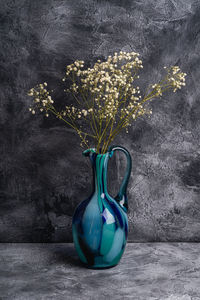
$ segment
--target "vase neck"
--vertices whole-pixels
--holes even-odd
[[[128,151],[124,147],[118,146],[109,147],[109,152],[102,154],[98,154],[95,148],[91,148],[84,151],[83,154],[85,156],[89,156],[93,169],[93,196],[96,196],[90,199],[98,199],[99,204],[101,210],[102,209],[104,200],[109,199],[109,201],[116,201],[126,213],[129,205],[128,204],[126,192],[128,181],[130,176],[132,163],[131,162],[131,157]],[[118,150],[123,152],[126,156],[127,160],[127,165],[125,175],[122,182],[118,193],[116,197],[110,197],[107,190],[107,167],[109,158],[112,157],[113,153]]]
[[[100,154],[92,153],[90,156],[91,164],[92,162],[93,174],[93,193],[97,194],[99,197],[104,198],[107,193],[107,168],[109,156],[109,153],[104,154]]]

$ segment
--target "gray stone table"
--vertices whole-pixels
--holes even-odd
[[[200,244],[194,243],[129,243],[120,264],[116,267],[104,270],[94,270],[84,268],[79,262],[72,244],[0,244],[0,299],[23,299],[27,300],[48,299],[78,299],[82,300],[87,299],[121,299],[147,300],[151,299],[172,300],[195,300],[200,299]]]

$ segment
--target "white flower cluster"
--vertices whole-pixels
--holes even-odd
[[[66,76],[70,76],[71,79],[77,77],[81,80],[78,86],[77,81],[73,82],[70,88],[66,90],[67,92],[72,91],[75,95],[80,89],[87,99],[93,98],[93,111],[98,113],[98,117],[101,119],[115,118],[117,114],[120,103],[125,99],[133,102],[139,99],[135,94],[140,92],[133,87],[133,80],[139,77],[136,74],[139,69],[143,68],[142,61],[138,58],[139,54],[135,52],[127,53],[121,51],[119,54],[115,53],[113,57],[109,56],[106,62],[102,62],[99,60],[94,64],[93,68],[89,68],[85,70],[79,70],[84,66],[84,61],[77,61],[69,66],[67,68]]]
[[[182,72],[178,66],[174,66],[168,69],[168,79],[167,77],[168,82],[172,85],[173,89],[173,92],[175,92],[178,90],[176,89],[181,89],[182,86],[185,86],[185,77],[187,74]]]
[[[34,114],[37,109],[42,112],[48,117],[50,111],[51,112],[70,126],[77,131],[83,143],[88,147],[88,142],[87,138],[90,136],[95,140],[97,152],[102,148],[103,154],[118,133],[124,128],[128,129],[132,122],[138,118],[146,114],[152,114],[152,110],[148,108],[148,102],[154,98],[161,97],[165,91],[170,89],[175,92],[185,85],[185,79],[186,73],[183,73],[178,66],[166,67],[167,73],[165,77],[160,81],[150,86],[145,95],[141,95],[140,88],[135,84],[135,80],[139,78],[138,71],[143,68],[142,61],[139,57],[139,53],[133,52],[128,53],[123,51],[108,57],[106,61],[98,60],[91,68],[83,69],[84,65],[84,61],[78,60],[66,67],[66,72],[63,80],[68,85],[71,80],[71,84],[64,91],[72,94],[78,105],[73,104],[58,112],[53,105],[53,101],[47,89],[47,83],[40,84],[30,90],[28,94],[34,98],[33,106],[28,109]],[[81,123],[76,121],[82,119],[88,123],[91,133],[81,131]]]
[[[29,111],[33,114],[35,114],[37,109],[39,109],[40,112],[45,112],[46,117],[48,117],[49,116],[48,111],[51,106],[52,108],[52,105],[54,102],[49,94],[49,92],[46,87],[47,87],[47,83],[45,82],[42,84],[40,84],[33,88],[29,90],[28,95],[34,97],[34,101],[33,106],[29,108]]]
[[[161,85],[157,83],[158,84],[154,84],[153,83],[152,88],[154,92],[154,95],[155,97],[162,96],[162,86]]]
[[[164,67],[164,69],[167,69],[167,75],[161,82],[151,85],[152,90],[152,94],[155,98],[156,97],[162,96],[163,92],[164,91],[171,88],[175,92],[178,90],[176,89],[181,89],[182,86],[185,86],[185,77],[187,74],[182,72],[178,66],[174,66],[167,68],[168,67]]]
[[[77,76],[79,76],[80,72],[80,69],[84,67],[84,61],[80,60],[76,60],[73,64],[68,65],[66,68],[66,76],[68,76],[69,76],[71,72],[77,72]],[[65,81],[65,79],[66,77],[65,78],[64,76],[63,81]]]
[[[93,109],[91,108],[87,110],[85,109],[81,109],[74,106],[66,106],[66,109],[61,112],[61,115],[65,117],[66,116],[68,116],[70,119],[75,120],[77,118],[79,119],[83,117],[87,117],[88,115],[89,114],[93,112]]]

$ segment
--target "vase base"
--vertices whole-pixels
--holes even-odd
[[[87,256],[85,258],[82,254],[79,258],[83,266],[90,269],[106,269],[114,267],[119,263],[122,256],[125,248],[125,244],[124,243],[124,247],[120,247],[121,251],[118,249],[117,248],[118,255],[114,256],[113,254],[112,258],[110,254],[112,254],[114,253],[110,251],[109,257],[108,255],[104,255],[104,256],[99,254],[99,256],[97,253],[92,255],[91,251],[90,253],[86,252]]]
[[[81,262],[84,266],[85,267],[89,269],[94,269],[98,270],[109,269],[114,267],[118,265],[119,264],[109,265],[111,266],[107,265],[103,266],[104,265],[97,265],[91,266],[93,265],[88,265],[84,263]]]

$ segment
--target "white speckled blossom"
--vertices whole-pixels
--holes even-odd
[[[134,83],[139,78],[138,71],[143,68],[142,61],[139,57],[138,53],[134,52],[126,53],[128,52],[120,52],[108,57],[106,61],[97,60],[93,67],[84,69],[84,61],[78,60],[66,67],[66,72],[63,81],[67,83],[71,80],[71,85],[67,87],[64,91],[72,94],[76,102],[76,104],[66,106],[63,110],[57,111],[54,105],[54,102],[47,88],[47,83],[40,84],[30,90],[28,95],[34,97],[34,105],[28,109],[34,114],[38,111],[44,112],[47,118],[51,112],[70,126],[77,132],[81,139],[81,145],[85,145],[89,147],[89,139],[91,138],[93,144],[98,152],[105,153],[110,145],[118,134],[125,128],[128,133],[128,127],[138,118],[146,114],[151,115],[152,111],[148,106],[149,101],[155,98],[161,97],[165,91],[170,89],[175,92],[185,85],[185,79],[186,73],[183,73],[178,66],[164,67],[167,73],[162,80],[157,83],[150,85],[145,94],[141,94],[140,87]],[[80,120],[86,122],[88,131],[86,132],[82,130],[82,126]]]

